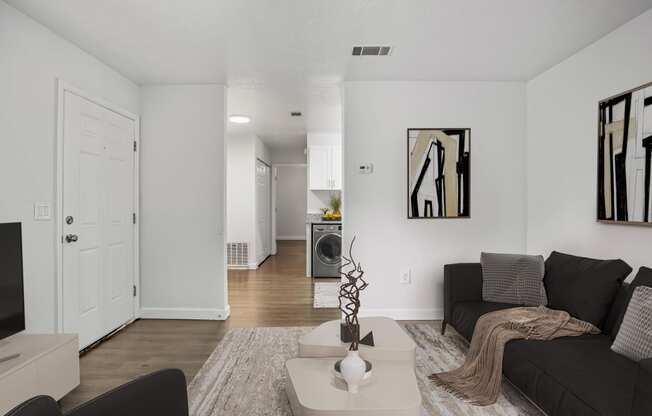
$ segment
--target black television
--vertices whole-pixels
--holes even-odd
[[[25,329],[24,295],[23,280],[22,239],[21,223],[0,223],[0,339],[4,339]]]

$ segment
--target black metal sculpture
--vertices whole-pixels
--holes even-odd
[[[353,245],[355,241],[355,236],[350,244],[348,257],[342,256],[344,262],[341,269],[351,267],[350,270],[340,272],[345,281],[341,284],[339,295],[339,308],[345,316],[345,319],[341,326],[341,338],[342,342],[351,342],[350,351],[357,351],[360,343],[360,328],[358,318],[358,314],[360,306],[360,302],[359,298],[360,292],[366,288],[369,284],[363,279],[364,273],[360,263],[356,262],[352,254]],[[373,336],[370,332],[364,339],[367,345],[373,345]]]

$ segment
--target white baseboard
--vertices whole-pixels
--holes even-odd
[[[300,235],[298,236],[278,236],[277,235],[276,240],[306,240],[306,236],[304,235]]]
[[[359,315],[361,317],[375,317],[379,316],[384,317],[388,317],[397,320],[438,320],[443,319],[443,309],[369,309],[361,308]]]
[[[249,269],[249,266],[247,265],[227,265],[227,269],[230,270],[245,270]]]
[[[230,305],[227,305],[225,309],[205,308],[155,308],[143,307],[140,311],[140,319],[170,319],[193,320],[226,320],[230,314]]]

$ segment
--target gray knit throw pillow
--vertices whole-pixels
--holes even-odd
[[[611,348],[613,351],[623,355],[635,361],[639,361],[643,359],[652,358],[652,288],[645,286],[637,286],[634,291],[616,338]]]
[[[483,291],[482,296],[484,301],[507,303],[519,305],[534,306],[547,304],[547,298],[543,280],[545,272],[545,265],[543,256],[508,254],[482,253],[481,258],[483,281]]]

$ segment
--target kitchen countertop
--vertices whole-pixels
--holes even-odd
[[[323,220],[321,214],[307,214],[306,219],[306,224],[327,224],[340,225],[342,224],[341,220],[339,221],[329,221]]]

